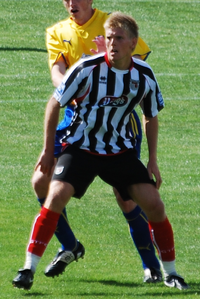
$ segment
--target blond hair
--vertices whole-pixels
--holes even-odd
[[[118,28],[118,27],[123,29],[128,33],[131,38],[136,37],[134,38],[138,38],[139,32],[138,34],[139,28],[135,20],[131,17],[123,13],[119,12],[115,12],[110,15],[110,16],[106,21],[104,25],[105,30],[109,28]]]

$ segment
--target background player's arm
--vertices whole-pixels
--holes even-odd
[[[54,165],[54,151],[55,137],[56,129],[58,122],[60,109],[60,105],[53,96],[52,96],[47,105],[45,114],[44,133],[45,131],[44,138],[44,148],[42,153],[36,165],[36,170],[39,166],[41,171],[49,176],[51,175],[52,168]]]
[[[52,67],[51,72],[51,78],[52,82],[55,87],[58,87],[62,81],[63,78],[66,72],[66,65],[64,60],[61,55],[60,57]]]

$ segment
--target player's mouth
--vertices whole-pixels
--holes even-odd
[[[71,14],[76,14],[78,11],[78,9],[71,9],[70,13],[71,11]]]
[[[110,52],[111,54],[115,54],[119,52],[115,49],[112,49]]]

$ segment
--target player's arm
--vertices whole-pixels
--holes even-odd
[[[51,78],[53,85],[57,88],[60,84],[61,83],[64,76],[66,72],[66,64],[63,58],[62,57],[61,55],[60,57],[52,67],[51,72]]]
[[[144,124],[145,132],[147,140],[148,146],[149,156],[149,160],[147,166],[150,178],[153,178],[153,174],[155,176],[156,182],[156,187],[158,190],[162,182],[162,180],[159,169],[157,163],[157,150],[158,130],[158,118],[157,116],[149,118],[145,116],[144,117]]]
[[[52,96],[47,105],[45,113],[44,132],[44,144],[43,151],[36,165],[36,170],[39,166],[41,171],[49,176],[51,175],[51,171],[54,164],[54,151],[55,135],[59,117],[60,105],[53,96]]]

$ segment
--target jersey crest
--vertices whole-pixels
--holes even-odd
[[[139,81],[133,80],[131,78],[130,83],[130,89],[133,90],[137,90],[139,85]]]

